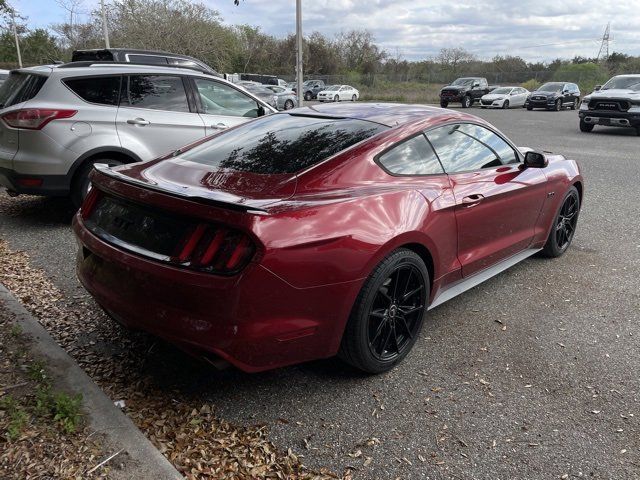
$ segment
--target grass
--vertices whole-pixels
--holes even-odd
[[[379,101],[409,103],[439,103],[439,92],[443,85],[437,84],[430,84],[415,82],[396,82],[380,81],[371,86],[362,86],[358,87],[361,94],[360,99],[364,101]]]

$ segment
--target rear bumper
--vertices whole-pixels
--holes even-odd
[[[172,342],[197,355],[209,352],[221,357],[244,371],[254,372],[336,355],[351,305],[342,299],[354,298],[361,285],[360,281],[302,289],[295,288],[259,264],[252,263],[236,276],[224,277],[177,268],[121,250],[99,239],[85,228],[78,214],[72,224],[80,245],[77,257],[77,275],[81,282],[103,308],[119,321],[130,327],[146,331]]]
[[[65,196],[69,194],[69,189],[70,181],[67,175],[34,175],[20,174],[11,169],[3,168],[0,167],[0,185],[10,191],[21,194],[53,196]]]
[[[579,110],[579,118],[586,123],[590,124],[610,126],[635,127],[640,126],[640,113],[636,113],[592,110]]]

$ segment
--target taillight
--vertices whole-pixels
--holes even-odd
[[[9,126],[13,128],[33,130],[39,130],[52,121],[58,119],[70,118],[76,114],[78,110],[54,109],[19,109],[2,115],[2,120]]]
[[[80,210],[80,213],[83,219],[87,219],[90,216],[94,209],[97,201],[100,195],[100,191],[96,188],[91,188],[88,193],[84,200]]]
[[[209,224],[201,223],[191,230],[185,237],[171,261],[187,267],[214,273],[227,274],[233,274],[245,267],[255,253],[255,246],[250,237],[241,231]]]

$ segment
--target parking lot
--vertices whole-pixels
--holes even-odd
[[[633,130],[597,128],[592,134],[579,133],[576,111],[469,110],[493,123],[519,145],[562,154],[579,160],[586,181],[585,200],[574,242],[567,254],[553,261],[533,257],[465,294],[429,312],[420,340],[405,362],[388,374],[368,377],[357,374],[332,359],[251,375],[232,369],[219,372],[191,360],[168,345],[154,349],[141,369],[146,379],[175,398],[187,398],[194,403],[213,403],[220,418],[239,425],[268,425],[269,439],[285,452],[290,447],[310,468],[326,467],[340,475],[350,466],[355,478],[505,479],[522,478],[575,478],[622,479],[640,477],[640,358],[640,218],[635,201],[638,196],[638,138]],[[86,304],[92,315],[99,310],[80,287],[74,275],[75,241],[69,226],[73,210],[66,199],[13,198],[0,194],[0,236],[13,249],[28,252],[34,265],[44,270],[69,303]],[[91,338],[91,349],[98,358],[121,350],[114,337]],[[121,328],[104,318],[106,330]],[[85,345],[89,341],[81,336],[74,340]]]

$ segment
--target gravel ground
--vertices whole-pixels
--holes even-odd
[[[532,258],[429,313],[422,336],[407,360],[391,373],[374,377],[358,376],[335,361],[320,361],[251,376],[234,370],[214,372],[165,345],[127,333],[101,316],[84,332],[76,327],[64,345],[79,348],[128,376],[128,383],[145,382],[133,388],[121,386],[122,375],[106,370],[97,378],[110,395],[132,395],[133,417],[153,439],[158,430],[145,425],[145,412],[152,418],[159,403],[152,398],[161,393],[182,408],[163,408],[167,415],[201,404],[214,408],[217,416],[234,425],[248,425],[247,433],[261,432],[282,452],[290,450],[312,468],[327,468],[339,473],[352,466],[354,478],[499,479],[524,478],[574,478],[623,479],[640,478],[639,376],[640,310],[640,224],[636,207],[631,201],[640,191],[637,181],[639,139],[624,129],[598,129],[590,134],[579,133],[576,112],[472,110],[492,122],[518,144],[561,153],[580,160],[586,180],[585,201],[573,246],[563,258],[552,260]],[[32,261],[60,290],[63,303],[76,311],[95,312],[95,306],[84,294],[74,276],[75,243],[69,228],[71,209],[66,200],[5,197],[0,197],[0,235],[12,249],[28,251]],[[173,443],[166,454],[184,462]],[[117,355],[136,361],[114,362]],[[289,456],[282,453],[272,468]]]

